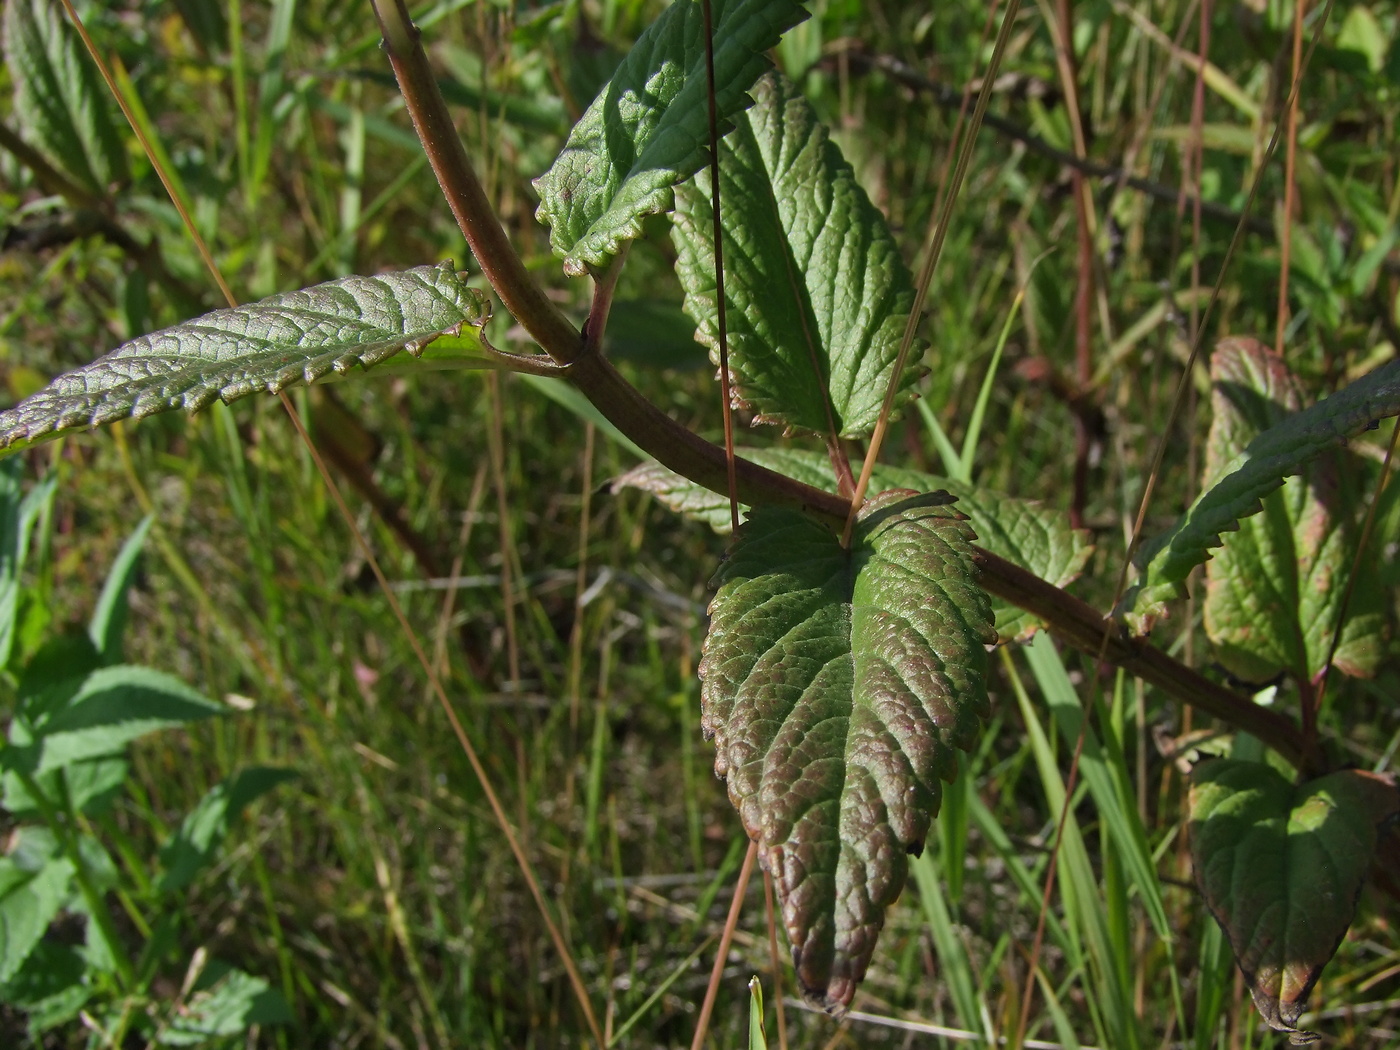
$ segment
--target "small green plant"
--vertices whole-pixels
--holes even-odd
[[[945,954],[960,952],[930,868],[917,860],[961,759],[987,730],[988,649],[1044,630],[1223,722],[1236,736],[1230,756],[1197,764],[1188,818],[1198,885],[1234,950],[1266,1022],[1295,1039],[1306,996],[1351,923],[1359,890],[1400,806],[1389,779],[1344,768],[1316,732],[1328,671],[1369,675],[1388,650],[1390,625],[1385,596],[1356,568],[1370,552],[1356,501],[1340,502],[1329,488],[1338,476],[1373,481],[1375,472],[1343,460],[1346,442],[1400,411],[1400,362],[1386,363],[1313,405],[1279,356],[1253,341],[1224,342],[1212,359],[1213,422],[1202,492],[1177,523],[1141,548],[1136,582],[1109,617],[1065,591],[1093,552],[1087,537],[1044,508],[972,483],[969,452],[947,464],[951,479],[876,463],[880,428],[912,402],[921,359],[916,288],[888,227],[800,88],[772,69],[767,54],[806,13],[794,0],[714,0],[713,17],[700,0],[676,0],[643,35],[575,126],[557,160],[537,181],[539,212],[564,275],[593,278],[593,305],[580,331],[553,301],[512,247],[459,139],[403,3],[375,0],[388,53],[439,183],[495,295],[544,353],[505,353],[484,337],[492,307],[451,263],[336,281],[223,310],[129,342],[0,415],[0,444],[13,451],[69,430],[359,373],[489,367],[569,380],[614,429],[656,460],[619,479],[722,529],[747,510],[719,572],[701,673],[704,729],[760,862],[773,879],[799,985],[808,999],[836,1015],[849,1008],[912,863]],[[629,385],[601,351],[613,295],[629,246],[654,216],[668,216],[686,309],[724,374],[725,400],[798,439],[796,447],[734,451],[690,433]],[[1083,776],[1137,886],[1155,885],[1153,863],[1114,742],[1096,737],[1062,666],[1041,639],[1027,651],[1059,729],[1083,742]],[[1285,678],[1298,705],[1295,719],[1187,666],[1145,637],[1206,562],[1205,628],[1226,670],[1248,684]],[[73,123],[101,107],[31,114],[29,129],[71,173],[108,138]],[[1038,717],[1013,676],[1048,799],[1065,813],[1070,801]],[[1139,1046],[1138,1022],[1122,1002],[1096,1016],[1104,1045]],[[1071,946],[1106,973],[1123,945],[1102,929]],[[1066,839],[1066,878],[1073,894],[1093,879],[1082,841]],[[1144,890],[1143,906],[1162,940],[1172,936],[1160,898]],[[55,857],[55,879],[79,877],[77,846]],[[977,993],[968,985],[954,991],[972,1015]]]
[[[121,802],[131,769],[127,748],[148,734],[227,715],[228,710],[165,673],[122,662],[128,596],[150,520],[144,521],[118,554],[85,632],[51,632],[49,611],[39,588],[25,584],[24,573],[35,522],[47,519],[55,487],[50,479],[21,494],[20,460],[0,464],[0,665],[3,670],[8,733],[0,755],[0,817],[7,826],[8,844],[0,861],[0,1002],[23,1013],[35,1046],[46,1031],[81,1016],[100,1046],[124,1046],[128,1037],[164,1046],[216,1045],[255,1026],[290,1020],[286,1000],[265,982],[197,949],[171,972],[185,921],[183,903],[192,882],[216,860],[223,842],[247,805],[293,775],[288,770],[249,767],[211,788],[152,857],[144,857],[112,813]],[[155,991],[156,981],[173,979],[180,992],[174,997]]]

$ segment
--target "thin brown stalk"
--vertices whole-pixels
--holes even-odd
[[[976,140],[1011,33],[1020,5],[1020,0],[1010,0],[981,86],[968,133],[962,144],[954,174],[920,273],[913,304],[859,479],[849,505],[842,534],[842,547],[849,547],[852,531],[888,428],[893,406],[931,284]]]
[[[729,910],[706,992],[698,1018],[690,1050],[700,1050],[703,1046],[729,949],[740,915],[747,886],[757,854],[757,842],[751,839],[736,882]]]
[[[765,901],[765,913],[774,986],[773,994],[776,1010],[779,1050],[788,1050],[787,1032],[783,991],[783,963],[780,953],[776,928],[774,902],[774,888],[771,874],[764,868],[763,874]]]

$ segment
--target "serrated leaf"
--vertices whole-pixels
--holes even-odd
[[[264,767],[252,767],[241,771],[211,789],[185,818],[179,832],[160,849],[160,860],[166,871],[158,885],[162,893],[184,888],[209,863],[245,808],[259,797],[281,784],[297,778],[293,770]]]
[[[7,857],[0,859],[0,982],[9,981],[17,972],[42,937],[49,924],[57,914],[66,895],[74,872],[72,863],[64,857],[51,859],[36,870],[26,870]]]
[[[551,244],[570,275],[583,275],[589,266],[602,266],[625,242],[640,236],[644,217],[671,209],[674,189],[705,163],[708,145],[708,89],[702,10],[699,0],[676,0],[640,37],[614,75],[570,133],[566,145],[548,172],[534,182],[541,200],[536,216],[550,227]],[[746,92],[771,65],[763,53],[777,44],[782,33],[808,15],[794,0],[713,0],[715,100],[721,136],[729,130],[734,113],[750,104]]]
[[[46,703],[26,720],[23,737],[17,736],[15,724],[11,728],[12,745],[4,752],[4,766],[37,776],[88,759],[116,754],[132,741],[149,733],[224,713],[228,710],[171,676],[149,668],[122,665],[97,669],[86,676],[71,697],[60,705]]]
[[[479,327],[490,316],[484,295],[468,287],[449,262],[371,277],[351,277],[272,297],[249,306],[215,311],[202,317],[132,341],[91,364],[56,379],[49,387],[0,415],[0,447],[13,450],[65,430],[181,408],[194,412],[221,398],[226,402],[260,391],[276,393],[288,387],[346,373],[355,366],[372,367],[405,350],[417,357],[437,336],[457,331],[480,346]]]
[[[128,171],[124,149],[110,114],[110,95],[57,0],[8,0],[5,6],[5,57],[14,82],[14,109],[27,139],[69,176],[96,195],[104,195],[111,184],[126,181]]]
[[[195,992],[166,1027],[157,1034],[155,1042],[168,1046],[189,1046],[204,1045],[218,1038],[244,1034],[251,1025],[288,1023],[294,1019],[285,999],[263,979],[218,963],[211,963]]]
[[[1038,503],[921,472],[877,464],[872,476],[872,491],[902,488],[922,492],[946,491],[957,498],[956,509],[966,516],[982,547],[1025,568],[1057,586],[1064,587],[1078,577],[1095,549],[1087,532],[1070,528],[1063,516]],[[676,513],[705,522],[722,534],[730,529],[729,500],[653,462],[636,467],[613,481],[613,488],[633,487],[649,491]],[[804,483],[833,492],[837,489],[827,457],[809,450],[740,448],[736,451],[745,458]],[[1012,604],[992,598],[997,632],[1001,641],[1024,640],[1044,625],[1039,619]],[[857,461],[852,468],[858,473],[863,466]]]
[[[1206,566],[1205,625],[1219,660],[1236,678],[1263,683],[1286,671],[1302,684],[1312,680],[1326,664],[1352,560],[1352,537],[1339,503],[1337,453],[1328,451],[1263,499],[1263,512],[1243,520]],[[1252,338],[1223,340],[1212,357],[1212,421],[1206,459],[1207,488],[1257,434],[1302,408],[1302,391],[1281,357]],[[1335,658],[1336,667],[1350,674],[1371,674],[1383,650],[1385,624],[1374,574],[1366,574],[1353,593],[1347,622]]]
[[[1400,414],[1400,359],[1388,363],[1305,410],[1289,415],[1251,440],[1242,453],[1221,470],[1221,480],[1204,492],[1172,529],[1145,546],[1136,561],[1144,567],[1142,581],[1127,594],[1121,607],[1127,623],[1137,633],[1145,633],[1165,610],[1165,602],[1175,597],[1190,570],[1208,558],[1210,550],[1221,545],[1221,533],[1236,528],[1240,520],[1260,511],[1262,499],[1323,452],[1344,446],[1347,440],[1385,418]]]
[[[1276,1030],[1293,1033],[1294,1043],[1316,1038],[1296,1027],[1314,983],[1348,929],[1375,847],[1378,825],[1393,816],[1400,804],[1394,785],[1382,777],[1357,771],[1340,771],[1294,787],[1267,764],[1217,758],[1200,764],[1193,772],[1190,802],[1191,844],[1196,879],[1207,904],[1230,941],[1261,1015]]]
[[[776,885],[798,977],[805,993],[833,1013],[844,1012],[864,974],[888,908],[906,881],[906,853],[920,850],[940,798],[939,781],[956,773],[956,748],[968,748],[986,714],[985,645],[994,640],[990,610],[973,574],[969,529],[941,494],[884,493],[863,508],[848,551],[826,526],[787,509],[757,508],[744,525],[720,571],[702,666],[703,727],[716,741],[716,772],[728,779],[729,794]]]
[[[878,418],[914,295],[913,283],[891,232],[801,92],[778,73],[769,73],[754,86],[755,105],[735,119],[735,130],[721,145],[721,189],[729,359],[736,403],[753,408],[756,420],[835,437],[866,436]],[[719,344],[711,187],[708,169],[677,189],[673,234],[686,309],[698,323],[698,334],[718,363]],[[903,376],[905,391],[917,376],[911,368]]]

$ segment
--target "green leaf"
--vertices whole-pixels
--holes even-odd
[[[1313,680],[1327,661],[1353,557],[1353,538],[1339,500],[1338,452],[1326,452],[1263,499],[1263,513],[1244,519],[1206,566],[1205,626],[1222,665],[1239,679],[1261,683],[1288,671],[1300,684]],[[1212,419],[1205,470],[1208,488],[1257,434],[1302,408],[1302,391],[1281,357],[1252,338],[1222,340],[1212,359]],[[1385,623],[1375,573],[1366,573],[1353,593],[1349,615],[1334,662],[1339,669],[1352,675],[1372,673],[1384,649]]]
[[[614,75],[576,125],[551,169],[534,182],[541,201],[536,217],[551,227],[551,243],[570,275],[583,275],[589,266],[602,266],[626,242],[642,234],[642,218],[671,209],[674,189],[706,161],[708,145],[708,86],[702,12],[700,0],[676,0],[640,37]],[[729,130],[734,113],[751,104],[746,92],[771,65],[763,53],[774,46],[783,32],[807,16],[794,0],[713,0],[715,97],[721,136]]]
[[[60,431],[181,408],[194,412],[221,398],[226,402],[260,391],[272,392],[385,361],[404,349],[416,357],[440,334],[459,331],[480,343],[479,327],[490,315],[483,295],[467,286],[449,262],[371,277],[351,277],[272,297],[250,306],[216,311],[184,324],[128,342],[98,361],[56,379],[49,387],[0,415],[0,447],[16,449]]]
[[[158,887],[165,892],[184,888],[210,862],[245,808],[256,799],[281,784],[298,777],[293,770],[264,767],[253,767],[242,771],[212,788],[185,818],[179,831],[160,851],[161,863],[166,869]]]
[[[920,850],[941,795],[938,780],[956,774],[956,751],[971,744],[987,709],[984,646],[995,639],[987,600],[975,581],[968,528],[941,494],[885,493],[865,505],[847,551],[829,529],[795,511],[758,507],[736,537],[731,554],[721,567],[701,671],[704,730],[716,740],[716,772],[728,778],[730,796],[777,887],[799,982],[808,996],[836,1014],[846,1010],[866,969],[888,906],[898,897],[907,873],[906,853]]]
[[[224,706],[208,699],[174,677],[148,668],[123,665],[99,669],[89,674],[67,702],[56,709],[42,712],[27,725],[30,740],[7,748],[5,765],[38,775],[87,759],[115,754],[132,741],[146,734],[226,712]]]
[[[872,491],[903,488],[921,492],[946,491],[957,498],[957,510],[966,515],[980,545],[1062,588],[1078,577],[1094,550],[1087,531],[1070,529],[1063,516],[1034,501],[1023,500],[980,487],[913,470],[877,465],[872,476]],[[728,500],[653,462],[635,468],[613,481],[613,488],[633,487],[649,491],[675,512],[708,523],[718,532],[728,532],[730,525]],[[809,450],[739,448],[738,454],[770,469],[826,491],[837,491],[827,457]],[[1024,640],[1044,625],[1038,618],[1006,602],[992,599],[998,635],[1002,641]],[[852,468],[859,473],[862,465],[857,461]]]
[[[0,463],[0,668],[8,667],[15,645],[20,598],[23,590],[21,577],[27,558],[30,536],[34,522],[51,504],[56,491],[56,476],[51,474],[43,480],[27,495],[22,494],[23,461],[18,460]]]
[[[21,1008],[26,1014],[28,1032],[33,1046],[43,1045],[37,1037],[43,1032],[72,1019],[92,995],[92,990],[85,980],[85,969],[82,957],[69,946],[41,939],[15,975],[0,986],[0,1001]]]
[[[253,1025],[288,1023],[294,1019],[285,999],[263,979],[212,961],[195,992],[169,1025],[156,1036],[156,1043],[169,1046],[195,1046],[222,1037],[240,1035]]]
[[[74,871],[72,864],[66,857],[53,858],[37,869],[22,869],[11,857],[0,858],[0,982],[9,981],[17,972],[38,943],[66,897]]]
[[[14,110],[27,139],[74,180],[101,197],[111,184],[126,181],[128,173],[124,148],[109,114],[110,95],[56,0],[10,0],[5,6],[5,56],[14,84]]]
[[[1189,571],[1208,558],[1210,549],[1221,546],[1221,533],[1236,528],[1240,520],[1261,511],[1263,498],[1322,453],[1344,446],[1347,440],[1375,425],[1381,419],[1400,414],[1400,359],[1386,364],[1311,407],[1289,415],[1251,440],[1242,453],[1220,470],[1220,480],[1201,495],[1173,528],[1144,547],[1137,560],[1143,571],[1142,581],[1127,594],[1121,607],[1131,629],[1144,634],[1165,611],[1165,603],[1176,596]]]
[[[127,595],[135,576],[136,569],[146,536],[154,518],[148,514],[140,523],[124,544],[107,576],[89,625],[89,635],[104,664],[115,664],[121,660],[122,640],[128,613]]]
[[[50,800],[57,800],[65,793],[73,810],[89,815],[94,815],[103,811],[109,806],[124,783],[129,770],[129,764],[124,758],[104,756],[72,763],[35,778],[36,787]],[[20,777],[14,771],[6,770],[0,778],[0,806],[15,817],[34,817],[40,814],[41,808]]]
[[[1334,773],[1294,787],[1267,764],[1217,758],[1195,767],[1190,799],[1192,856],[1196,879],[1208,906],[1229,939],[1262,1017],[1276,1030],[1294,1033],[1294,1043],[1317,1038],[1295,1028],[1312,987],[1348,929],[1376,845],[1377,825],[1400,809],[1394,784],[1377,775],[1354,771]]]
[[[835,437],[864,437],[877,421],[914,296],[913,283],[892,234],[805,98],[782,76],[772,72],[756,84],[754,107],[736,119],[736,129],[721,146],[721,191],[729,358],[737,402],[753,407],[756,420]],[[711,186],[708,169],[677,189],[673,236],[678,251],[677,272],[686,293],[685,304],[717,363],[719,348]],[[918,374],[910,368],[902,378],[906,390]]]

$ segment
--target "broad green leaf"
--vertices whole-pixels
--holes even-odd
[[[1348,439],[1375,425],[1381,419],[1400,414],[1400,361],[1391,361],[1322,401],[1288,416],[1255,437],[1236,458],[1220,470],[1220,480],[1202,494],[1172,529],[1145,546],[1137,560],[1143,568],[1143,579],[1123,600],[1124,617],[1135,632],[1144,634],[1165,611],[1165,603],[1176,596],[1189,571],[1209,557],[1209,550],[1221,545],[1221,533],[1236,528],[1240,520],[1261,511],[1261,500],[1323,452],[1344,446]]]
[[[5,765],[37,776],[94,757],[114,755],[132,741],[146,734],[224,713],[226,708],[208,699],[174,677],[148,668],[123,665],[98,669],[87,675],[67,702],[55,708],[49,705],[27,724],[28,742],[15,742],[6,752]]]
[[[58,912],[66,896],[74,871],[72,864],[66,857],[53,858],[37,869],[26,869],[18,865],[11,857],[0,858],[0,982],[10,980],[18,971]]]
[[[186,1046],[205,1045],[218,1038],[244,1034],[252,1025],[288,1023],[294,1018],[284,998],[263,979],[217,963],[210,963],[200,984],[184,1006],[158,1034],[155,1041],[165,1046]]]
[[[755,85],[755,105],[735,120],[736,128],[721,146],[721,190],[728,345],[736,401],[753,408],[756,420],[835,437],[862,437],[871,430],[878,418],[915,291],[892,234],[801,92],[778,73],[770,73]],[[717,363],[719,349],[711,187],[708,169],[677,189],[673,231],[686,306]],[[906,390],[917,374],[910,368],[902,378]]]
[[[148,514],[139,524],[124,544],[108,574],[89,625],[89,636],[105,664],[115,664],[121,660],[122,642],[128,613],[127,595],[133,580],[146,536],[154,518]]]
[[[110,115],[110,95],[57,0],[8,0],[5,6],[5,55],[14,85],[14,110],[27,139],[76,182],[101,197],[111,184],[127,180],[126,154]]]
[[[100,813],[109,806],[124,783],[129,770],[129,763],[122,757],[104,756],[75,762],[36,777],[35,784],[47,799],[55,800],[66,795],[73,810],[90,815]],[[17,773],[7,769],[0,778],[0,807],[17,817],[34,817],[40,815],[41,807]]]
[[[1063,517],[1038,503],[917,471],[878,465],[872,474],[872,491],[904,488],[922,492],[946,491],[957,498],[957,510],[967,516],[980,546],[1023,567],[1057,586],[1064,587],[1078,577],[1094,550],[1087,532],[1070,528]],[[677,513],[705,522],[721,533],[730,530],[729,500],[653,462],[636,467],[614,481],[613,488],[634,487],[650,492]],[[835,481],[826,456],[809,450],[739,448],[739,455],[809,485],[835,492]],[[1036,617],[1006,602],[992,598],[999,638],[1003,641],[1024,640],[1044,625]],[[859,472],[862,465],[857,461],[852,468]]]
[[[942,494],[885,493],[865,505],[847,551],[827,527],[795,511],[758,507],[742,527],[720,572],[702,667],[703,729],[716,740],[716,772],[728,778],[729,794],[776,885],[799,980],[806,994],[832,1012],[844,1012],[864,974],[889,905],[898,897],[907,873],[906,853],[920,851],[941,795],[938,781],[956,773],[956,751],[971,744],[987,710],[984,645],[994,642],[991,613],[973,572],[969,529]]]
[[[82,957],[71,947],[41,938],[15,976],[0,985],[0,1001],[23,1010],[26,1015],[27,1028],[33,1046],[43,1045],[38,1035],[73,1018],[92,995],[92,989],[85,979],[85,968]]]
[[[371,367],[405,350],[417,358],[437,336],[452,332],[479,343],[479,328],[490,315],[483,295],[468,287],[449,262],[371,277],[351,277],[272,297],[249,306],[219,311],[125,344],[91,364],[56,379],[49,387],[0,415],[0,447],[19,448],[57,432],[180,408],[195,412],[220,398],[226,402],[260,391],[277,392],[287,387],[345,373],[356,366]]]
[[[1311,988],[1348,929],[1376,846],[1377,826],[1400,809],[1395,786],[1382,777],[1357,771],[1341,771],[1294,787],[1267,764],[1217,758],[1196,766],[1192,777],[1190,828],[1195,877],[1207,904],[1230,941],[1261,1015],[1275,1030],[1291,1032],[1295,1043],[1317,1038],[1296,1028]]]
[[[1326,452],[1263,499],[1263,513],[1246,518],[1206,566],[1205,625],[1221,664],[1239,679],[1261,683],[1288,671],[1298,682],[1310,682],[1326,664],[1353,556],[1353,538],[1339,500],[1338,452]],[[1205,470],[1207,488],[1256,435],[1302,407],[1302,392],[1281,357],[1252,338],[1223,340],[1212,358],[1212,419]],[[1371,674],[1383,651],[1385,626],[1375,574],[1366,573],[1353,593],[1348,618],[1334,661],[1347,674]]]
[[[243,811],[250,803],[280,784],[296,778],[297,774],[292,770],[263,767],[254,767],[243,770],[211,789],[185,818],[179,831],[160,851],[161,864],[167,869],[159,884],[161,892],[183,889],[209,863]]]
[[[536,217],[551,227],[551,243],[570,275],[583,275],[589,266],[602,266],[625,242],[640,236],[644,217],[671,209],[674,189],[706,161],[708,145],[708,82],[700,0],[676,0],[640,37],[614,75],[576,125],[551,169],[534,182],[541,201]],[[794,0],[713,0],[715,97],[721,136],[729,130],[735,112],[749,106],[748,90],[771,65],[764,53],[775,45],[783,32],[807,16]]]

